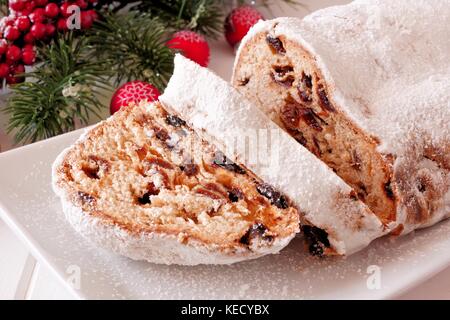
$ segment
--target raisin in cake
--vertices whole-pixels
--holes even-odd
[[[288,196],[300,211],[302,228],[309,243],[310,252],[317,255],[349,254],[362,248],[385,232],[379,219],[369,210],[365,204],[358,200],[354,191],[329,168],[282,130],[257,108],[241,95],[229,84],[208,70],[177,54],[175,58],[175,69],[166,89],[160,100],[169,108],[184,115],[184,119],[207,140],[223,146],[224,154],[233,161],[243,164],[271,186],[260,187],[258,191],[272,202],[276,201],[280,192]]]
[[[168,113],[160,102],[151,104],[145,103],[125,108],[89,131],[58,157],[53,168],[53,188],[61,199],[66,217],[80,234],[102,246],[134,259],[167,264],[226,264],[277,252],[289,242],[299,230],[298,211],[289,204],[289,200],[279,193],[276,201],[271,201],[257,190],[268,186],[246,168],[231,161],[216,147],[202,139],[177,115]]]
[[[405,233],[414,229],[430,225],[450,215],[450,6],[450,1],[365,0],[321,10],[302,19],[282,18],[257,23],[244,38],[237,54],[232,81],[233,85],[303,145],[328,165],[354,189],[359,199],[365,202],[380,219],[397,234]]]

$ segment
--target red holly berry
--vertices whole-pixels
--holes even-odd
[[[43,22],[45,19],[45,10],[42,8],[37,8],[33,10],[33,11],[29,16],[30,20],[34,23],[36,23]]]
[[[71,4],[67,2],[64,2],[60,7],[60,11],[63,17],[68,17],[73,13],[70,11],[68,11],[69,6],[71,6]]]
[[[93,22],[94,21],[98,20],[99,17],[96,11],[92,9],[87,11],[90,15]]]
[[[12,65],[10,66],[10,70],[11,74],[15,74],[14,75],[25,73],[25,68],[23,64],[19,64],[15,65]]]
[[[20,60],[22,56],[22,52],[20,48],[14,45],[10,45],[12,46],[9,46],[6,52],[6,60],[14,62],[14,61],[18,61]]]
[[[35,1],[28,1],[30,2],[26,2],[24,10],[22,10],[22,13],[25,9],[26,11],[31,13],[35,7],[36,6]]]
[[[24,9],[26,4],[26,2],[22,0],[12,0],[10,1],[9,2],[9,8],[15,11],[20,11]]]
[[[32,44],[25,44],[22,49],[22,51],[35,50],[35,46]]]
[[[243,37],[247,34],[248,30],[260,19],[264,19],[262,15],[255,9],[249,6],[240,6],[240,7],[233,9],[227,17],[224,24],[225,31],[225,35],[226,39],[233,48],[237,43],[241,41]]]
[[[56,27],[52,24],[47,24],[46,27],[46,35],[50,37],[51,37],[55,34],[56,30]]]
[[[45,6],[48,2],[48,0],[34,0],[36,5],[37,6],[41,7]]]
[[[55,3],[50,3],[46,5],[45,10],[45,15],[48,17],[53,18],[57,16],[58,16],[59,12],[59,8],[57,4]]]
[[[31,32],[35,39],[39,39],[37,40],[44,38],[46,34],[46,25],[42,23],[35,23],[31,28]]]
[[[34,50],[35,49],[30,49],[26,50],[24,49],[22,53],[22,60],[25,65],[32,65],[35,63],[36,59],[36,54]]]
[[[57,22],[57,29],[61,31],[65,31],[68,30],[67,23],[67,19],[63,18],[60,18]]]
[[[25,43],[30,43],[30,44],[35,42],[35,39],[32,33],[31,32],[27,32],[29,33],[25,34],[23,38]]]
[[[9,65],[6,63],[1,63],[0,66],[0,78],[6,78],[4,77],[8,76],[9,72]]]
[[[142,100],[153,101],[157,100],[160,94],[157,88],[150,84],[146,82],[137,80],[126,83],[122,86],[116,90],[111,100],[110,107],[110,113],[113,114],[119,110],[119,109],[132,103],[137,104]]]
[[[7,16],[3,18],[2,18],[0,23],[2,26],[3,27],[10,26],[14,26],[15,22],[15,20],[14,16]]]
[[[2,55],[7,52],[8,46],[8,42],[4,39],[0,39],[0,55]]]
[[[210,50],[207,42],[204,37],[192,31],[187,30],[183,30],[175,33],[172,38],[172,39],[167,42],[167,47],[174,49],[179,50],[184,56],[205,67],[208,65],[209,61]]]
[[[81,8],[79,9],[86,9],[88,6],[88,2],[84,0],[77,0],[76,3],[77,6]]]
[[[8,74],[5,78],[7,84],[12,85],[24,82],[25,81],[25,77],[21,76],[17,76],[16,74]]]
[[[26,16],[21,16],[17,18],[15,22],[16,27],[21,31],[26,31],[30,29],[31,25],[31,23],[28,17]]]
[[[18,28],[11,26],[7,26],[5,29],[4,33],[4,37],[8,40],[13,41],[19,38],[21,34]]]
[[[82,11],[81,14],[81,28],[84,29],[89,29],[91,28],[93,24],[93,20],[91,14],[87,11]]]

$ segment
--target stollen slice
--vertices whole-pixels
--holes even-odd
[[[168,112],[160,102],[143,103],[126,107],[88,131],[72,146],[61,153],[53,165],[53,189],[61,199],[66,218],[81,235],[102,247],[137,260],[146,260],[153,263],[190,265],[203,264],[228,264],[277,252],[287,245],[299,230],[299,218],[297,210],[290,205],[290,200],[280,193],[273,193],[271,199],[258,190],[269,187],[250,170],[243,165],[230,160],[214,145],[201,138],[180,116]]]

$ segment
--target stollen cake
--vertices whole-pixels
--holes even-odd
[[[166,107],[183,116],[185,121],[205,139],[218,145],[224,146],[222,150],[228,158],[237,163],[241,163],[279,192],[285,194],[299,210],[302,228],[311,253],[318,255],[349,254],[366,246],[374,239],[384,234],[385,228],[381,222],[357,196],[351,188],[328,167],[286,133],[228,83],[207,69],[200,66],[180,55],[176,55],[174,72],[163,95],[159,99]],[[272,194],[272,190],[260,190],[264,193]]]
[[[143,103],[126,107],[88,131],[72,146],[62,152],[53,165],[53,189],[61,199],[66,217],[76,230],[87,238],[103,247],[134,259],[166,264],[227,264],[276,252],[286,246],[299,230],[299,216],[297,210],[290,205],[290,200],[257,177],[248,168],[229,159],[214,145],[204,140],[177,115],[167,112],[162,103]]]
[[[232,78],[233,85],[274,121],[331,168],[354,189],[358,198],[367,204],[393,234],[403,234],[415,229],[431,225],[450,216],[450,0],[409,0],[360,0],[344,6],[337,6],[318,11],[301,20],[294,18],[281,18],[257,23],[244,38],[238,50]]]

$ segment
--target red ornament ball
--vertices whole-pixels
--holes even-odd
[[[225,36],[228,43],[233,47],[242,40],[252,26],[259,20],[264,19],[261,13],[255,9],[249,6],[244,5],[237,8],[233,9],[227,17],[224,24],[225,32]]]
[[[137,104],[142,100],[146,100],[150,102],[157,100],[160,94],[157,88],[151,84],[143,81],[136,80],[127,83],[118,88],[114,94],[111,100],[110,107],[110,113],[113,114],[118,111],[121,107],[127,106],[131,103]]]
[[[185,57],[190,59],[195,62],[204,67],[208,65],[209,61],[210,51],[208,44],[204,37],[192,31],[187,30],[183,30],[175,33],[172,38],[172,39],[167,42],[167,46],[172,49],[179,50]]]

